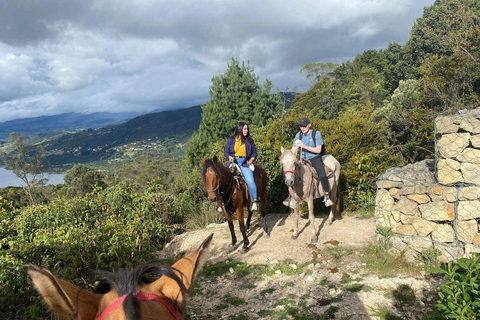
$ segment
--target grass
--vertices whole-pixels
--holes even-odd
[[[235,307],[237,307],[246,303],[245,299],[244,299],[240,297],[232,296],[229,295],[225,297],[226,302],[231,305]]]
[[[233,269],[233,274],[242,276],[250,274],[252,272],[252,268],[244,263],[231,260],[227,260],[218,264],[214,264],[206,265],[201,271],[200,275],[206,277],[217,277],[222,275],[231,274],[230,269]]]

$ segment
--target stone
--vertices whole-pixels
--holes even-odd
[[[452,203],[456,202],[457,198],[457,188],[453,187],[446,187],[443,192],[443,198],[447,201],[451,203]]]
[[[434,160],[428,159],[416,163],[407,165],[403,167],[395,167],[387,169],[385,173],[380,176],[378,180],[380,181],[384,180],[393,181],[397,181],[402,182],[406,185],[416,185],[420,182],[429,183],[435,183],[436,181],[433,173],[435,164]]]
[[[471,201],[460,201],[458,202],[457,211],[458,220],[462,221],[466,220],[470,220],[480,218],[480,201],[478,200],[473,200]]]
[[[390,195],[388,191],[384,189],[378,189],[376,195],[376,206],[375,210],[377,213],[377,209],[380,209],[389,212],[393,210],[395,202],[394,198]]]
[[[399,198],[401,189],[397,188],[393,188],[389,189],[389,193],[393,198],[397,199]]]
[[[400,226],[396,226],[395,231],[396,229],[396,233],[406,235],[412,236],[417,235],[417,233],[415,229],[412,225],[398,225]]]
[[[447,224],[438,224],[434,230],[432,232],[432,239],[435,241],[443,243],[449,243],[454,242],[455,238],[455,235],[453,227]]]
[[[464,181],[465,183],[469,183],[477,185],[480,185],[480,164],[462,163],[461,166],[461,170],[463,174]]]
[[[418,215],[417,203],[413,201],[403,197],[396,203],[395,208],[395,210],[397,210],[405,214],[412,215]]]
[[[458,197],[460,201],[465,200],[475,200],[480,199],[480,187],[475,187],[471,186],[473,187],[461,187],[458,193]]]
[[[437,195],[438,196],[443,195],[443,192],[445,188],[444,186],[437,186],[435,187],[434,187],[430,189],[429,190],[429,194]]]
[[[470,141],[473,146],[473,147],[478,148],[480,148],[480,134],[478,135],[474,135],[470,137]]]
[[[465,256],[465,251],[462,247],[445,245],[437,243],[434,243],[434,249],[437,249],[441,254],[439,258],[440,263],[441,262],[446,262],[455,261]]]
[[[459,162],[465,163],[480,164],[480,149],[466,148],[456,157],[456,160],[461,161]]]
[[[412,224],[419,236],[423,237],[427,237],[435,228],[437,224],[434,222],[422,219],[417,219],[417,220],[412,223]]]
[[[400,217],[400,221],[405,225],[413,224],[415,221],[419,219],[419,217],[418,216],[414,216],[405,214],[401,214]]]
[[[470,132],[468,133],[479,134],[480,132],[480,120],[476,119],[478,118],[470,117],[462,118],[461,122],[460,123],[460,129],[462,129],[465,131]]]
[[[421,217],[427,220],[434,221],[453,221],[455,218],[455,212],[451,213],[451,206],[449,206],[447,202],[444,201],[440,202],[432,202],[424,204],[419,205],[418,207],[421,214]]]
[[[466,221],[458,221],[457,228],[456,227],[457,233],[457,239],[465,243],[473,243],[474,236],[475,237],[478,233],[478,224],[476,220],[468,220]]]
[[[461,164],[455,160],[449,159],[441,159],[438,161],[437,168],[438,182],[441,184],[451,184],[464,182],[464,178],[462,174],[459,170],[461,168]]]
[[[395,181],[381,180],[376,182],[377,188],[383,188],[387,189],[394,188],[402,188],[404,184],[404,183],[400,181]]]
[[[454,158],[458,156],[469,144],[470,140],[470,133],[452,133],[450,134],[444,134],[437,142],[437,149],[440,153],[443,158]]]
[[[465,257],[470,258],[468,257],[472,257],[472,253],[480,253],[480,247],[478,245],[466,244],[465,245]]]
[[[448,116],[450,117],[443,116],[435,118],[435,122],[436,132],[441,134],[450,133],[456,133],[458,130],[460,126],[458,122],[458,118],[456,117]]]
[[[480,233],[477,233],[473,238],[472,242],[473,244],[478,246],[480,243]],[[479,249],[480,251],[480,248],[478,248]]]
[[[419,204],[422,204],[430,202],[431,200],[429,196],[425,194],[412,194],[407,196],[408,199],[413,201]]]

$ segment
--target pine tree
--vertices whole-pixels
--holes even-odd
[[[254,69],[249,63],[240,65],[237,59],[233,58],[224,75],[213,76],[210,88],[210,100],[202,108],[202,118],[198,132],[194,133],[189,143],[186,160],[188,166],[192,167],[199,163],[201,157],[209,157],[212,145],[222,139],[226,140],[232,134],[237,123],[243,121],[254,126],[262,126],[277,112],[282,109],[283,102],[281,96],[269,94],[272,88],[272,83],[269,79],[264,82],[263,87],[258,84],[259,77],[255,75]]]

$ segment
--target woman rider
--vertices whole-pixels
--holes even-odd
[[[252,195],[253,199],[251,210],[254,211],[258,211],[257,196],[257,190],[255,182],[253,170],[249,168],[253,163],[257,156],[257,152],[255,144],[249,133],[249,126],[244,122],[239,122],[236,127],[234,135],[228,138],[224,153],[228,161],[237,163],[240,168]]]

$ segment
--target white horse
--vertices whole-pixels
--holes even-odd
[[[309,216],[312,232],[312,237],[311,242],[315,244],[318,240],[317,230],[314,223],[314,207],[313,200],[324,196],[324,192],[322,187],[320,181],[314,178],[314,171],[316,173],[314,168],[306,165],[301,160],[297,161],[296,154],[299,147],[294,147],[290,150],[286,150],[282,146],[281,150],[282,154],[280,158],[285,176],[285,183],[288,187],[289,193],[293,202],[294,207],[295,227],[292,239],[297,239],[298,235],[299,203],[305,200],[308,204]],[[340,163],[331,155],[325,155],[323,159],[330,187],[330,199],[335,203],[331,207],[329,217],[327,221],[330,225],[334,221],[336,212],[337,214],[340,208],[339,193]]]

